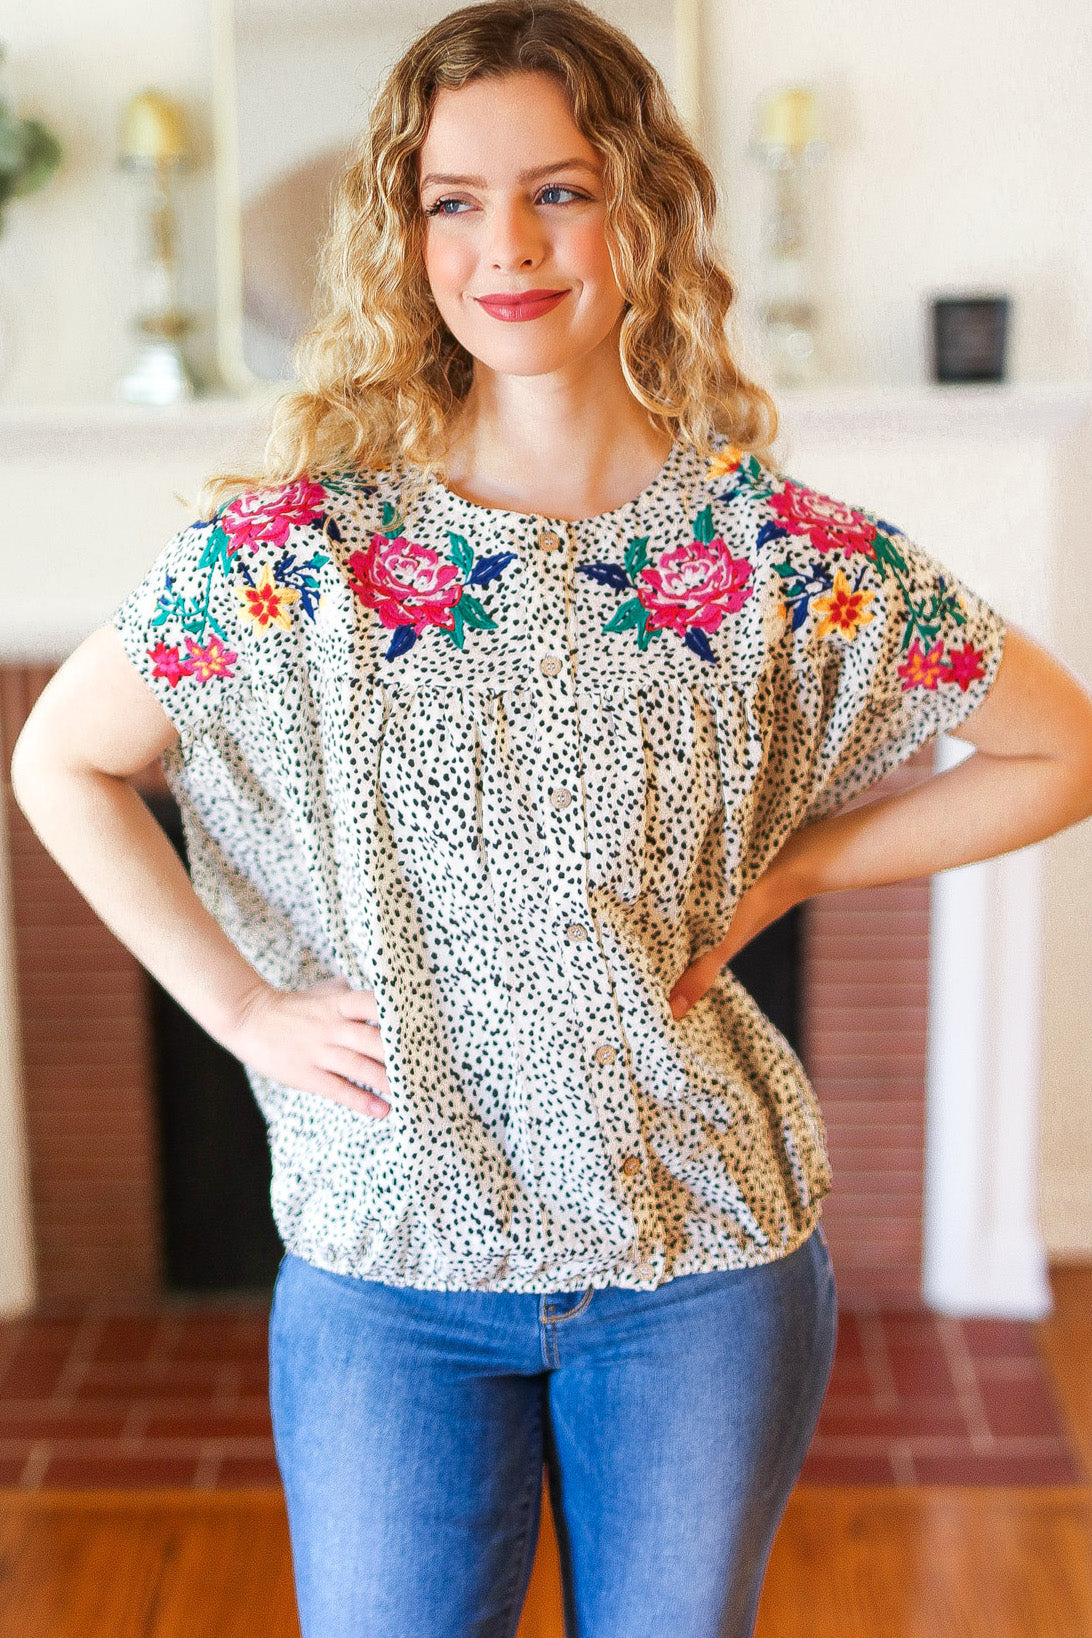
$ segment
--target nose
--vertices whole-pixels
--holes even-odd
[[[498,203],[493,211],[490,227],[489,258],[492,267],[498,271],[531,268],[541,259],[544,242],[542,227],[535,214],[522,200]]]

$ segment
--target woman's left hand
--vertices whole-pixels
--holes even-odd
[[[740,897],[727,935],[718,945],[700,955],[682,974],[667,997],[673,1016],[677,1021],[696,1004],[709,989],[725,965],[762,930],[787,911],[803,894],[797,889],[792,872],[787,867],[789,853],[783,852],[768,867],[760,878]]]

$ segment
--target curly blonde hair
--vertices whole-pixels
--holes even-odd
[[[376,98],[369,123],[335,189],[331,226],[319,256],[317,320],[299,343],[293,360],[298,382],[277,399],[261,474],[223,473],[207,480],[201,497],[209,511],[238,491],[347,467],[386,468],[398,459],[442,480],[447,433],[471,385],[474,359],[444,324],[432,296],[424,264],[425,217],[419,202],[418,159],[438,90],[529,71],[552,75],[566,92],[574,123],[601,157],[607,205],[606,234],[615,276],[627,304],[620,331],[620,361],[626,382],[655,425],[707,455],[717,434],[766,458],[777,432],[777,412],[770,394],[742,373],[733,356],[728,320],[737,290],[715,246],[716,187],[712,172],[688,136],[654,67],[625,35],[577,0],[488,0],[454,11],[419,36],[389,73]]]

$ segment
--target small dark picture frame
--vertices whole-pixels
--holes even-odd
[[[1009,323],[1010,298],[998,295],[936,297],[932,302],[933,377],[936,382],[998,382],[1005,380],[1007,339]]]

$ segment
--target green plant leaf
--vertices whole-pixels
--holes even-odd
[[[36,120],[21,121],[23,134],[23,151],[22,162],[14,180],[13,193],[19,197],[35,191],[46,183],[59,166],[62,155],[61,146],[57,139],[46,127]]]
[[[695,540],[704,543],[708,543],[714,539],[714,529],[711,506],[705,506],[695,518],[693,526]]]

